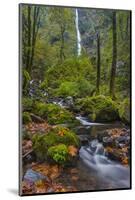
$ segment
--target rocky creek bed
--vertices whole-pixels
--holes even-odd
[[[48,193],[82,191],[86,191],[107,189],[126,188],[130,188],[130,129],[124,125],[120,122],[111,123],[107,124],[95,123],[88,121],[88,119],[77,114],[76,119],[80,121],[79,125],[72,128],[79,138],[81,142],[80,148],[76,162],[66,167],[46,162],[39,162],[36,157],[32,149],[32,141],[28,139],[23,140],[23,151],[24,159],[23,157],[24,169],[22,187],[23,194],[42,193]],[[33,124],[25,126],[25,129],[28,129],[33,135],[37,132],[43,132],[52,127],[46,123]]]

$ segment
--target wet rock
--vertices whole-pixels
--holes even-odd
[[[130,137],[128,136],[121,136],[117,138],[117,141],[120,143],[125,143],[129,141],[130,139]]]
[[[67,97],[66,97],[65,101],[64,101],[67,107],[73,107],[74,106],[73,97],[69,96]]]
[[[115,149],[112,149],[112,151],[108,151],[107,154],[108,158],[111,158],[109,159],[117,161],[121,162],[123,155],[120,151],[119,153],[119,150]]]
[[[114,146],[114,142],[113,138],[109,137],[103,137],[103,144],[105,147],[108,146]]]
[[[79,139],[80,139],[81,145],[88,145],[89,143],[89,141],[87,137],[83,135],[78,135]]]
[[[77,135],[82,135],[89,134],[89,129],[83,126],[79,126],[75,128],[75,133],[76,131]]]
[[[103,138],[106,137],[108,137],[108,131],[107,130],[97,133],[97,139],[100,141],[98,142],[103,142]]]
[[[48,177],[43,175],[38,172],[35,171],[31,169],[28,169],[25,174],[24,176],[24,180],[26,181],[35,182],[39,180],[44,180],[48,182],[50,181]]]

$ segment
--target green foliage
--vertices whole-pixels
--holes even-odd
[[[70,82],[66,81],[62,83],[61,83],[60,87],[56,90],[56,95],[59,96],[65,97],[70,96],[76,96],[78,94],[78,90],[77,85],[75,82]]]
[[[23,97],[22,100],[22,107],[24,111],[32,111],[34,106],[34,102],[33,99],[27,97]]]
[[[91,62],[89,58],[85,56],[86,57],[76,58],[71,58],[66,60],[61,64],[50,67],[46,73],[44,86],[46,87],[57,88],[64,82],[76,82],[77,80],[84,79],[94,81],[93,68],[91,64]]]
[[[47,153],[49,157],[50,157],[56,162],[59,164],[63,164],[67,161],[68,157],[68,150],[67,146],[63,144],[58,144],[60,145],[53,146],[49,148]]]
[[[47,150],[47,146],[45,140],[45,135],[43,135],[36,133],[38,134],[36,134],[32,137],[33,149],[35,151],[36,155],[39,160],[44,160],[48,157],[46,157]]]
[[[22,73],[23,77],[22,86],[23,84],[23,93],[26,95],[28,92],[29,83],[31,79],[30,75],[27,70],[23,69]]]
[[[79,79],[73,82],[71,81],[66,81],[61,83],[59,88],[55,90],[54,94],[57,96],[62,97],[66,97],[70,96],[75,97],[79,97],[83,96],[84,97],[90,95],[94,92],[95,88],[94,86],[89,83],[90,82],[82,78],[80,79]]]
[[[115,102],[109,97],[106,97],[102,95],[98,95],[100,96],[96,96],[83,98],[77,101],[77,105],[78,109],[82,110],[85,114],[89,115],[89,118],[92,120],[101,122],[108,121],[113,121],[119,119],[117,108],[117,106]]]
[[[23,140],[27,140],[31,139],[30,134],[26,131],[24,129],[23,133],[22,138],[23,136]]]
[[[125,98],[127,99],[124,99],[122,103],[120,104],[119,109],[119,114],[122,121],[128,124],[130,123],[130,102],[129,98]]]
[[[53,104],[49,104],[38,102],[37,101],[35,108],[35,113],[40,116],[46,119],[47,119],[47,121],[51,124],[61,124],[65,123],[72,122],[75,120],[72,114],[68,111],[64,109],[57,105]]]
[[[23,112],[23,117],[22,115],[23,119],[23,124],[26,124],[32,121],[30,114],[27,112]]]
[[[80,143],[79,144],[79,140],[75,133],[71,131],[67,128],[61,127],[62,126],[58,126],[53,129],[47,134],[38,134],[38,133],[34,135],[32,139],[33,143],[33,148],[36,153],[37,157],[42,160],[46,159],[47,151],[50,147],[55,146],[61,144],[63,144],[67,146],[72,145],[79,147]]]

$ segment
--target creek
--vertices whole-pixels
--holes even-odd
[[[82,116],[80,115],[76,115],[76,119],[80,122],[80,125],[71,128],[76,132],[76,133],[80,139],[86,141],[83,145],[83,142],[79,151],[79,159],[77,163],[76,162],[76,167],[79,171],[79,179],[76,184],[76,187],[80,190],[93,190],[108,189],[125,188],[129,188],[130,186],[130,167],[126,167],[119,162],[113,161],[109,159],[105,153],[105,150],[103,144],[96,139],[99,132],[102,134],[105,130],[109,129],[120,128],[125,128],[125,127],[121,122],[109,123],[101,124],[103,123],[98,123],[90,122],[87,117]],[[62,100],[60,102],[56,102],[54,103],[62,106],[60,107],[64,107],[64,104]],[[67,176],[69,176],[65,174],[65,180],[63,175],[63,182],[67,180]]]

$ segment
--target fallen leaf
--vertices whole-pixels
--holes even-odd
[[[71,145],[69,146],[68,147],[68,153],[72,156],[76,156],[78,151],[78,150],[75,146]]]

